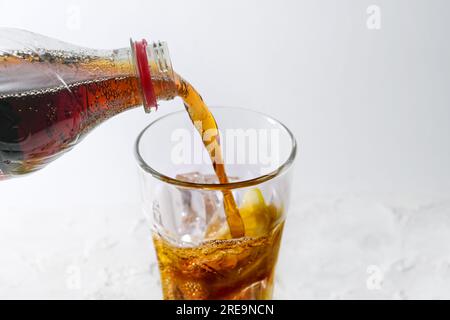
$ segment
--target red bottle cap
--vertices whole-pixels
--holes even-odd
[[[151,77],[146,48],[147,46],[147,42],[144,38],[142,41],[138,41],[134,42],[134,45],[136,61],[138,71],[143,95],[143,101],[146,112],[150,112],[151,108],[157,108],[157,102],[155,93]]]

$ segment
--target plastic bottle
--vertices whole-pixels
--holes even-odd
[[[129,48],[110,50],[94,50],[76,46],[33,33],[17,29],[0,28],[0,180],[28,173],[39,169],[69,150],[75,145],[90,131],[100,123],[123,111],[142,105],[147,113],[157,107],[157,101],[173,99],[177,94],[175,77],[166,44],[162,42],[131,41]]]

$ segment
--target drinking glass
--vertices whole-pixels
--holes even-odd
[[[210,109],[219,127],[221,147],[229,183],[219,183],[203,143],[209,139],[207,131],[202,138],[195,129],[186,112],[175,112],[157,119],[142,131],[136,140],[135,153],[139,166],[144,213],[150,225],[159,266],[164,299],[227,299],[272,299],[274,273],[291,192],[292,165],[296,155],[296,142],[292,133],[280,122],[266,115],[254,111],[238,108],[216,107]],[[231,237],[223,202],[225,192],[232,192],[245,228],[245,236],[237,238]]]

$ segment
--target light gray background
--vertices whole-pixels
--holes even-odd
[[[355,221],[364,212],[370,212],[360,221],[364,225],[382,209],[366,209],[381,203],[396,218],[398,206],[418,212],[418,208],[444,203],[438,214],[446,219],[449,215],[448,197],[450,189],[450,49],[448,40],[450,3],[444,0],[388,1],[345,0],[275,1],[108,1],[0,1],[0,23],[4,26],[23,28],[87,47],[100,48],[127,47],[129,37],[168,41],[174,68],[193,83],[210,105],[241,106],[265,112],[280,119],[295,133],[300,146],[295,175],[294,203],[290,215],[306,215],[312,207],[314,212],[336,214],[335,201],[347,203],[345,213],[353,212],[348,221]],[[100,126],[74,150],[43,170],[25,178],[0,183],[0,224],[3,231],[2,243],[17,243],[0,271],[0,296],[10,296],[2,288],[2,279],[14,296],[37,297],[111,297],[110,292],[99,289],[99,294],[67,293],[58,281],[64,279],[65,269],[84,247],[74,247],[71,255],[64,254],[64,243],[78,243],[82,237],[95,238],[107,221],[114,225],[127,222],[127,214],[138,220],[139,190],[132,146],[139,131],[148,123],[164,113],[183,108],[179,100],[161,104],[158,114],[146,115],[141,108],[127,112]],[[300,271],[312,278],[315,274],[324,286],[311,288],[299,278],[297,291],[287,288],[285,297],[373,297],[365,291],[366,265],[382,265],[386,255],[380,254],[358,266],[362,281],[355,280],[363,289],[342,291],[346,285],[339,272],[331,281],[320,272]],[[31,281],[28,269],[17,269],[20,264],[31,259],[45,265],[29,247],[30,242],[36,242],[51,266],[59,265],[53,291],[46,289],[50,276],[37,272]],[[373,3],[381,8],[381,30],[369,30],[366,24],[368,18],[367,9]],[[413,297],[435,297],[449,294],[444,286],[438,293],[428,281]],[[305,258],[317,262],[318,270],[328,253],[325,249],[318,255]],[[92,268],[114,268],[114,262],[99,259]],[[404,297],[404,292],[394,284],[386,297]],[[350,241],[358,224],[336,237]],[[317,229],[317,222],[309,221],[307,233]],[[20,273],[17,283],[10,278],[13,269]],[[383,233],[386,227],[383,221],[373,234]],[[56,242],[61,247],[57,257],[51,248]],[[390,198],[396,204],[389,206],[382,199]],[[69,226],[75,220],[79,233]],[[291,238],[292,246],[301,239]],[[124,292],[120,297],[135,297]],[[348,262],[353,258],[347,249]],[[117,239],[127,238],[119,232]],[[397,229],[391,234],[398,237]]]

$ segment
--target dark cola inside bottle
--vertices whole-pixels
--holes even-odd
[[[100,123],[121,112],[137,106],[143,105],[147,111],[156,106],[157,100],[168,100],[176,96],[176,83],[166,44],[160,42],[147,44],[145,40],[138,42],[131,42],[131,47],[117,50],[95,50],[78,47],[26,31],[15,29],[0,28],[0,180],[29,173],[39,169],[70,149],[76,144],[92,129]]]

